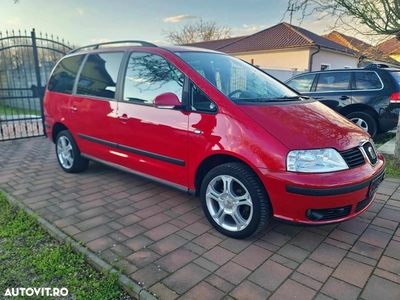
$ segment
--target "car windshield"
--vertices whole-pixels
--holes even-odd
[[[237,103],[250,102],[271,102],[276,101],[301,100],[297,94],[283,84],[256,68],[238,59],[228,55],[216,53],[196,52],[177,52],[177,55],[180,57],[226,96],[233,101]]]

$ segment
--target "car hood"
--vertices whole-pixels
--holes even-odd
[[[239,108],[261,126],[285,145],[289,150],[300,149],[327,148],[334,148],[340,151],[346,150],[357,146],[362,141],[370,138],[369,134],[344,117],[317,101],[291,102],[287,101],[286,103],[258,105],[239,105]]]

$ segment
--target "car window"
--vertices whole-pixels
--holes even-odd
[[[286,84],[291,87],[297,91],[301,93],[304,92],[310,92],[312,84],[314,80],[316,75],[314,74],[309,74],[307,75],[299,76],[292,79],[287,82]]]
[[[184,76],[178,69],[161,56],[148,53],[132,53],[129,59],[125,76],[124,93],[123,100],[142,104],[153,105],[155,97],[163,93],[170,92],[176,94],[180,101],[182,102],[182,96]]]
[[[199,88],[196,85],[192,84],[191,91],[191,96],[192,102],[191,106],[192,110],[196,111],[205,112],[216,112],[217,108],[216,104],[212,101],[210,99],[207,95],[205,95],[203,91]]]
[[[336,91],[349,90],[350,86],[350,72],[330,72],[328,73],[320,73],[319,79],[318,82],[316,89],[317,92],[326,91]]]
[[[77,88],[77,94],[93,96],[113,99],[115,95],[116,85],[119,70],[124,53],[122,52],[115,52],[111,53],[90,54],[86,61],[79,78]]]
[[[356,72],[354,73],[355,79],[355,89],[358,90],[381,89],[382,87],[382,83],[378,76],[375,72]]]
[[[390,72],[397,82],[399,85],[400,83],[400,71],[392,71]]]
[[[299,95],[277,80],[253,66],[237,58],[227,55],[218,53],[198,52],[175,52],[180,57],[209,82],[231,100],[235,103],[242,104],[258,102],[281,101],[294,101],[299,100]]]
[[[51,78],[50,78],[48,86],[48,90],[50,91],[68,94],[72,94],[73,89],[75,80],[81,64],[85,56],[81,55],[74,56],[68,57],[62,60],[57,66],[52,74]]]

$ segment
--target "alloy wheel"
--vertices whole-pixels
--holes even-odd
[[[206,202],[207,208],[211,216],[216,223],[223,228],[229,231],[235,232],[240,231],[246,228],[252,220],[253,212],[253,203],[250,194],[242,182],[232,176],[226,175],[221,175],[216,177],[208,184],[206,192]]]
[[[58,158],[63,168],[68,169],[70,169],[73,165],[74,160],[73,155],[73,148],[70,141],[69,140],[66,136],[62,136],[58,139],[57,146],[57,152]]]

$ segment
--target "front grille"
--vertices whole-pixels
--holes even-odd
[[[356,213],[362,210],[369,205],[372,200],[373,200],[373,196],[369,197],[359,202],[358,203],[356,207],[355,212]]]
[[[309,210],[306,212],[306,216],[309,220],[314,221],[321,221],[338,219],[346,217],[350,214],[351,209],[351,205],[346,206],[334,208],[322,209],[313,209]]]
[[[368,159],[372,165],[375,165],[377,163],[378,159],[376,152],[373,146],[370,142],[366,142],[362,147],[365,152],[366,156],[367,154]]]
[[[365,164],[365,160],[363,155],[360,149],[358,148],[352,148],[354,149],[347,150],[340,152],[340,153],[345,161],[349,167],[350,168],[354,168],[362,165]]]

